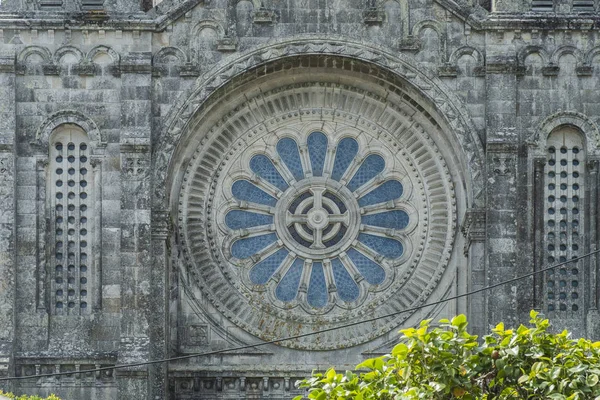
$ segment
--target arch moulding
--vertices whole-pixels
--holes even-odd
[[[48,146],[51,133],[58,127],[65,124],[73,124],[78,126],[86,132],[93,147],[102,147],[106,144],[102,140],[99,128],[93,120],[77,110],[62,110],[52,114],[45,119],[36,132],[35,140],[32,145],[44,147]]]
[[[559,111],[545,118],[538,126],[536,130],[529,138],[528,143],[538,155],[545,155],[547,138],[552,131],[561,126],[573,126],[581,131],[585,138],[588,155],[600,155],[600,132],[596,124],[590,118],[583,114],[575,111]]]
[[[464,173],[467,177],[468,207],[481,205],[483,189],[483,146],[462,102],[437,78],[424,73],[404,54],[392,54],[381,48],[343,39],[323,39],[309,36],[276,41],[262,47],[226,58],[205,74],[199,78],[196,85],[183,94],[167,116],[161,137],[154,149],[154,184],[153,209],[162,210],[169,208],[168,188],[169,170],[179,140],[189,127],[189,123],[212,94],[249,70],[282,59],[301,56],[324,55],[355,60],[376,66],[407,82],[426,100],[434,106],[436,113],[444,120],[440,122],[448,127],[455,141],[463,151]]]

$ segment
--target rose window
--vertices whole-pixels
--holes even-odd
[[[367,293],[388,284],[405,260],[407,227],[416,224],[417,214],[414,207],[403,197],[404,188],[401,174],[386,164],[386,158],[379,153],[362,148],[357,138],[347,137],[336,140],[321,132],[312,132],[303,141],[301,137],[285,137],[278,139],[272,149],[249,149],[250,154],[240,162],[238,169],[230,175],[230,199],[221,210],[221,225],[226,237],[223,253],[239,270],[251,290],[267,291],[275,303],[282,306],[299,304],[310,310],[326,308],[338,299],[343,303],[354,303],[364,299]]]

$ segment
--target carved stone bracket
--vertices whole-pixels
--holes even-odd
[[[256,24],[273,24],[276,20],[277,16],[275,12],[273,10],[269,10],[263,7],[261,7],[261,8],[255,11],[253,15],[253,22]]]
[[[560,70],[560,67],[556,65],[548,65],[550,66],[543,67],[542,70],[542,75],[547,76],[557,76]]]
[[[486,237],[486,211],[483,209],[468,209],[465,214],[461,230],[465,238],[467,239],[464,250],[465,255],[467,255],[472,242],[484,242]]]
[[[410,52],[414,52],[419,51],[421,47],[421,43],[418,39],[411,35],[410,35],[398,41],[398,48],[403,51]]]
[[[199,71],[197,65],[195,65],[191,63],[186,63],[185,65],[181,66],[180,71],[180,76],[185,77],[194,77],[199,76]]]
[[[217,50],[223,52],[233,52],[237,50],[237,41],[236,39],[229,36],[224,36],[224,37],[218,40],[217,43]]]
[[[0,357],[0,377],[3,377],[8,376],[10,362],[10,358],[8,357]]]
[[[0,73],[14,73],[15,71],[15,58],[14,54],[6,54],[4,53],[0,55]]]
[[[457,77],[458,75],[458,69],[456,66],[446,63],[448,64],[443,65],[438,68],[438,76],[443,77]]]
[[[590,65],[583,65],[576,67],[576,72],[577,76],[591,76],[593,73],[593,67]]]
[[[373,7],[368,9],[363,12],[363,22],[368,25],[379,25],[383,23],[385,15],[384,12]]]
[[[170,229],[171,224],[170,219],[170,215],[169,211],[165,210],[152,210],[152,238],[158,240],[167,240]]]

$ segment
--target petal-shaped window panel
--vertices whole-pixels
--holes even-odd
[[[358,238],[359,241],[379,254],[385,257],[393,259],[400,257],[403,253],[403,247],[401,243],[397,240],[384,237],[377,236],[369,234],[361,233]]]
[[[245,229],[258,226],[269,225],[273,223],[273,215],[258,214],[258,213],[240,210],[232,210],[227,213],[225,217],[225,222],[227,226],[231,229]]]
[[[399,210],[393,210],[374,214],[366,215],[362,217],[362,224],[368,225],[392,229],[404,229],[408,224],[409,220],[409,216],[405,211]]]
[[[383,268],[378,264],[355,249],[352,248],[347,251],[348,256],[352,262],[358,270],[368,283],[374,285],[379,284],[383,282],[385,278],[385,272]]]
[[[282,301],[287,302],[293,301],[296,297],[301,278],[304,265],[304,260],[297,258],[292,264],[290,268],[281,280],[278,285],[275,291],[275,294],[278,299]]]
[[[320,132],[315,132],[308,136],[307,144],[312,168],[313,176],[322,176],[323,174],[324,164],[327,152],[328,140],[324,134]]]
[[[312,265],[312,269],[308,288],[307,299],[309,305],[316,308],[322,308],[327,304],[328,300],[328,292],[322,263],[318,262],[314,262]]]
[[[246,180],[239,180],[234,182],[232,186],[232,194],[237,200],[250,202],[254,203],[261,204],[273,207],[277,204],[277,200],[256,186],[252,183]]]
[[[269,234],[245,238],[240,239],[234,242],[231,248],[231,254],[235,257],[239,259],[244,259],[252,256],[258,253],[265,248],[276,241],[278,239],[274,233]]]
[[[250,169],[259,176],[266,181],[283,191],[285,191],[289,186],[287,182],[283,178],[279,172],[275,167],[270,159],[264,155],[260,154],[252,157],[250,161]]]
[[[336,149],[336,152],[333,170],[332,173],[332,178],[339,181],[343,176],[355,157],[358,151],[358,144],[355,139],[349,138],[345,138],[341,140]]]
[[[358,169],[348,184],[348,188],[352,191],[354,191],[359,188],[372,179],[384,170],[385,166],[385,161],[380,155],[372,154],[367,156]]]
[[[333,274],[338,294],[341,299],[346,302],[350,302],[354,301],[358,298],[359,294],[359,287],[349,273],[339,258],[334,258],[331,263]]]
[[[283,138],[278,142],[276,147],[278,154],[294,177],[298,181],[304,178],[304,173],[301,161],[300,155],[297,144],[293,139],[287,138]]]
[[[251,268],[249,275],[251,281],[255,284],[262,285],[266,284],[279,267],[280,268],[282,263],[288,255],[288,251],[285,249],[280,249],[274,253],[258,263]]]
[[[403,193],[403,186],[399,181],[395,180],[389,180],[378,186],[372,190],[362,196],[358,201],[359,206],[363,207],[367,206],[386,202],[397,199],[401,197]]]

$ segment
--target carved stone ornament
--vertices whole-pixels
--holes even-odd
[[[310,332],[364,318],[393,313],[424,302],[436,287],[450,259],[456,227],[456,201],[450,173],[444,159],[432,138],[440,133],[426,131],[422,125],[427,119],[405,113],[402,97],[380,95],[366,90],[350,76],[342,83],[333,71],[316,81],[307,72],[257,78],[248,85],[260,85],[262,91],[240,90],[243,96],[232,94],[226,110],[213,112],[225,116],[196,130],[195,150],[191,149],[179,192],[178,223],[183,268],[190,273],[207,300],[231,321],[243,329],[265,340]],[[353,346],[389,332],[409,317],[410,313],[399,313],[396,317],[374,321],[368,326],[330,332],[302,340],[281,342],[283,346],[311,349],[327,349]]]

